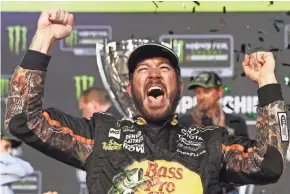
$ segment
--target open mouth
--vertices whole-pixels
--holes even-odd
[[[148,90],[147,95],[150,101],[155,102],[161,102],[163,100],[164,96],[164,94],[165,94],[163,89],[159,86],[151,86]]]

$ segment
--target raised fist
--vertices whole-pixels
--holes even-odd
[[[74,22],[73,15],[64,10],[60,9],[53,9],[49,10],[43,11],[38,21],[38,26],[37,31],[44,32],[46,33],[53,38],[58,39],[62,39],[67,37],[71,34],[73,27]]]
[[[267,84],[273,83],[277,83],[274,72],[275,68],[275,61],[272,53],[270,52],[257,52],[250,55],[245,55],[245,57],[243,63],[242,63],[244,71],[247,77],[248,77],[252,80],[258,83],[260,87],[261,87]]]

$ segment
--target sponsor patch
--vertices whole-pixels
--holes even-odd
[[[108,137],[113,137],[117,139],[120,139],[121,130],[119,129],[110,128]]]
[[[289,134],[287,124],[287,113],[285,112],[279,112],[278,115],[279,122],[281,134],[281,138],[282,142],[288,142],[289,140]]]

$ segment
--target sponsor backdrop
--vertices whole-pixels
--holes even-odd
[[[51,53],[52,57],[46,80],[44,107],[56,107],[75,116],[80,116],[78,109],[78,100],[82,91],[93,85],[102,86],[102,82],[97,69],[95,50],[95,42],[103,43],[105,39],[118,41],[131,38],[147,38],[166,42],[173,40],[175,44],[174,50],[179,54],[185,88],[184,96],[177,109],[178,114],[187,114],[196,103],[193,92],[186,89],[191,76],[202,70],[212,70],[220,74],[223,79],[226,91],[225,95],[222,101],[225,112],[239,115],[246,119],[251,137],[255,136],[255,114],[258,101],[256,91],[258,86],[245,77],[241,76],[242,70],[241,64],[244,54],[260,50],[271,50],[275,55],[277,64],[276,69],[278,80],[282,85],[285,100],[290,105],[290,88],[289,84],[290,70],[290,52],[289,48],[290,22],[289,13],[281,12],[271,12],[227,13],[227,8],[220,3],[218,8],[208,8],[214,13],[206,13],[201,3],[194,3],[178,4],[179,8],[172,7],[167,10],[177,13],[168,13],[161,7],[167,2],[145,2],[143,11],[152,13],[136,13],[142,11],[133,6],[129,6],[119,14],[112,6],[111,14],[106,6],[94,8],[100,13],[84,13],[74,12],[76,26],[71,36],[56,43]],[[14,69],[20,62],[33,37],[36,27],[39,12],[26,7],[28,12],[16,12],[11,5],[6,7],[7,11],[2,13],[1,46],[1,71],[1,92],[2,118],[1,127],[3,127],[3,118],[9,81]],[[29,160],[37,171],[30,181],[33,185],[26,188],[16,185],[20,193],[40,193],[39,188],[43,191],[55,190],[62,194],[72,193],[70,194],[85,193],[85,186],[79,182],[83,181],[82,173],[77,174],[75,169],[47,157],[24,145],[24,159]],[[288,187],[286,183],[290,177],[289,162],[285,173],[278,184],[255,187],[255,193],[287,193]],[[274,5],[264,3],[260,11],[271,11],[271,6],[277,10]],[[141,167],[132,164],[128,169],[137,170]],[[168,193],[173,193],[169,183],[166,187]],[[72,10],[80,11],[75,7],[68,7]],[[44,9],[38,4],[33,5],[40,9]],[[247,11],[245,7],[241,6],[241,11]],[[149,161],[144,161],[144,165],[150,165]],[[195,175],[188,175],[188,179],[192,179]],[[199,8],[203,13],[197,13]],[[65,8],[64,3],[60,4]]]

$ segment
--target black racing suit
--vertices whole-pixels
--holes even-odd
[[[257,136],[255,141],[243,137],[229,136],[225,128],[215,127],[205,127],[195,126],[191,128],[186,128],[179,125],[177,115],[171,116],[163,126],[156,126],[149,124],[141,117],[137,116],[129,120],[117,120],[111,115],[104,113],[96,113],[89,119],[73,117],[55,108],[43,109],[42,104],[44,93],[44,82],[46,70],[50,56],[34,51],[28,50],[20,66],[16,69],[11,81],[7,107],[5,124],[11,133],[32,147],[55,159],[78,168],[83,169],[87,172],[87,182],[89,193],[101,194],[106,193],[149,193],[153,194],[174,193],[190,194],[213,193],[218,193],[220,189],[219,184],[220,180],[237,185],[250,184],[267,184],[276,182],[283,172],[285,155],[288,143],[284,137],[285,142],[281,141],[281,128],[285,129],[285,123],[279,124],[279,118],[286,114],[285,106],[279,84],[270,84],[258,89],[259,103],[257,118]],[[285,130],[282,135],[286,134]]]

